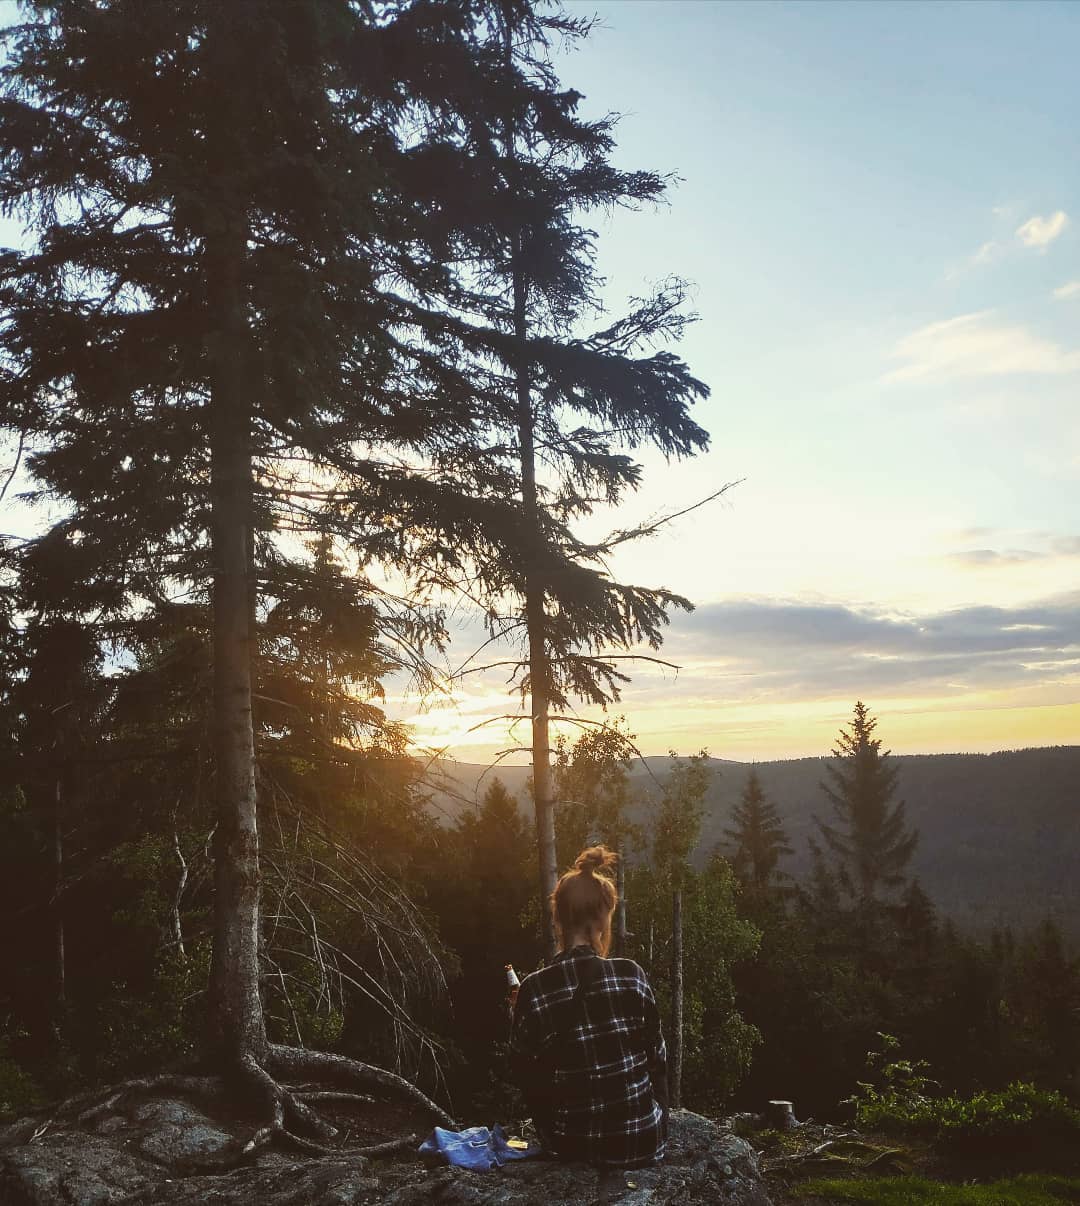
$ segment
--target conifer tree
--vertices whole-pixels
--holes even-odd
[[[49,977],[38,1017],[48,1019],[50,1040],[63,1042],[67,995],[67,882],[72,876],[68,855],[72,837],[79,832],[79,811],[86,791],[79,764],[100,739],[103,712],[112,692],[102,673],[103,650],[81,619],[68,563],[78,552],[55,530],[44,539],[22,542],[11,554],[9,651],[14,655],[8,666],[7,697],[11,719],[8,782],[18,787],[24,807],[22,818],[37,830],[47,867],[33,896],[41,900],[48,919]]]
[[[581,94],[560,85],[550,62],[549,38],[582,38],[591,24],[560,15],[539,18],[527,7],[506,1],[488,42],[524,87],[493,123],[461,130],[458,136],[479,160],[496,165],[501,184],[482,210],[486,242],[478,242],[474,290],[461,304],[489,333],[482,396],[512,483],[514,556],[487,563],[483,581],[493,635],[520,639],[519,686],[528,704],[536,817],[540,900],[548,900],[557,875],[550,723],[574,698],[603,706],[617,699],[625,675],[617,659],[639,643],[658,648],[669,608],[690,606],[672,591],[620,584],[607,573],[606,558],[634,532],[617,532],[598,542],[579,537],[571,525],[601,504],[616,504],[640,483],[641,469],[628,452],[649,444],[671,457],[684,457],[707,447],[707,433],[690,418],[689,407],[709,391],[664,344],[679,337],[687,321],[684,284],[673,278],[645,299],[635,299],[626,315],[590,332],[586,323],[600,314],[593,233],[581,223],[593,209],[657,202],[664,195],[665,179],[653,171],[622,171],[612,165],[614,119],[586,120],[577,113]],[[554,954],[554,931],[546,909],[540,910],[547,954]]]
[[[588,236],[566,220],[567,198],[586,207],[656,197],[658,178],[609,168],[610,123],[582,123],[535,47],[574,22],[536,17],[528,0],[400,5],[380,11],[308,0],[237,0],[231,4],[61,0],[26,6],[26,22],[8,31],[0,120],[0,205],[26,219],[35,242],[0,259],[0,301],[6,312],[0,417],[26,443],[31,478],[68,507],[59,532],[79,556],[80,613],[122,645],[181,597],[211,608],[217,878],[210,1048],[222,1066],[265,1089],[277,1121],[326,1134],[294,1096],[267,1089],[265,1073],[312,1074],[329,1066],[268,1042],[259,982],[260,874],[255,764],[259,627],[287,595],[303,595],[305,575],[275,568],[276,532],[339,536],[362,562],[388,561],[432,591],[469,576],[489,601],[516,593],[541,640],[530,672],[550,700],[531,709],[539,724],[571,691],[599,701],[620,681],[614,665],[592,656],[603,645],[657,640],[672,594],[617,586],[596,567],[615,542],[594,546],[573,538],[566,517],[588,510],[597,489],[614,502],[639,469],[605,443],[650,441],[678,456],[705,444],[685,407],[705,390],[668,351],[635,357],[642,340],[679,332],[678,289],[642,303],[630,317],[588,337],[564,339],[590,266]],[[535,421],[533,453],[557,449],[569,468],[551,487],[538,475],[531,507],[524,419]],[[411,604],[383,622],[410,649],[439,627]],[[566,405],[594,421],[566,434],[552,418]],[[506,60],[501,29],[514,28],[520,47]],[[531,153],[548,147],[530,170],[517,138]]]
[[[926,960],[932,953],[938,937],[937,913],[934,904],[917,879],[913,879],[904,892],[897,913],[902,939],[914,954]]]
[[[776,807],[764,794],[756,769],[751,769],[741,797],[732,814],[733,825],[723,830],[729,841],[729,857],[734,871],[744,889],[760,900],[764,898],[779,879],[787,878],[776,869],[781,856],[793,853]]]
[[[873,735],[878,722],[860,700],[855,706],[851,727],[841,730],[832,753],[835,762],[826,768],[830,780],[820,785],[832,808],[832,823],[814,818],[827,848],[834,854],[855,898],[869,909],[879,902],[878,894],[881,888],[891,889],[900,886],[918,840],[918,832],[907,827],[904,802],[893,802],[899,769],[888,761],[889,751],[881,750],[881,740]]]
[[[481,463],[474,382],[457,368],[470,334],[449,312],[456,288],[444,260],[459,231],[437,204],[449,176],[438,165],[468,157],[442,135],[446,116],[489,104],[502,113],[507,89],[527,108],[529,88],[480,51],[472,33],[489,4],[423,3],[372,13],[366,6],[287,0],[58,2],[25,6],[26,20],[8,31],[0,113],[1,205],[26,219],[35,241],[0,260],[0,300],[6,311],[0,415],[30,451],[28,467],[37,484],[68,504],[64,529],[80,552],[83,613],[121,628],[180,594],[212,603],[214,778],[217,793],[215,922],[209,1049],[224,1069],[258,1085],[276,1117],[269,1138],[289,1124],[328,1134],[296,1097],[268,1086],[267,1068],[286,1074],[325,1071],[328,1064],[268,1042],[259,983],[260,880],[253,708],[255,630],[276,528],[337,533],[365,559],[385,558],[440,581],[439,548],[467,557],[498,542],[469,496],[499,476]]]

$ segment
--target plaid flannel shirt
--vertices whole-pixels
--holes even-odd
[[[534,1108],[538,1096],[549,1104],[543,1138],[555,1155],[624,1169],[657,1163],[664,1155],[666,1117],[653,1083],[666,1085],[666,1051],[655,997],[640,966],[626,958],[598,959],[599,975],[587,985],[582,1005],[574,1006],[574,997],[584,965],[597,957],[589,946],[580,946],[559,955],[551,965],[526,977],[521,984],[514,1012],[511,1036],[511,1063],[518,1080]]]

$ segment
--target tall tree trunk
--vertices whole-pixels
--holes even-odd
[[[672,982],[672,1031],[670,1039],[671,1056],[670,1091],[670,1103],[673,1109],[681,1107],[681,1090],[683,1055],[683,1023],[684,999],[683,954],[682,893],[681,885],[673,888],[672,905],[672,937],[673,941],[671,978]]]
[[[181,904],[188,880],[189,872],[188,864],[184,858],[174,818],[173,839],[174,852],[178,862],[179,869],[177,885],[174,893],[171,917],[172,939],[181,959],[186,959],[186,950],[184,945],[181,918]]]
[[[512,236],[513,330],[518,349],[515,369],[516,411],[521,467],[521,488],[527,561],[525,591],[525,613],[528,638],[533,787],[538,854],[541,935],[545,958],[550,960],[556,952],[556,937],[549,902],[558,880],[554,824],[554,798],[549,729],[551,666],[547,648],[544,581],[539,562],[543,543],[536,479],[535,446],[529,359],[527,306],[528,284],[522,256],[522,237],[519,231]],[[507,67],[513,64],[512,17],[506,12],[503,24],[504,54]],[[503,122],[505,154],[512,163],[515,157],[515,137],[512,116]]]
[[[537,497],[533,424],[525,343],[525,289],[521,271],[514,269],[515,331],[521,343],[517,375],[519,440],[521,452],[522,492],[526,537],[530,544],[530,565],[527,572],[525,606],[529,648],[529,670],[533,787],[537,840],[542,939],[545,957],[550,960],[556,952],[556,936],[548,902],[556,886],[557,868],[554,823],[553,777],[550,759],[549,715],[551,669],[547,649],[543,583],[536,564],[542,540]]]
[[[616,869],[616,884],[618,899],[614,922],[613,945],[613,954],[617,957],[626,957],[627,948],[626,905],[626,881],[624,860],[621,849]]]
[[[53,867],[53,900],[52,905],[53,923],[54,971],[54,1031],[59,1038],[63,1034],[66,1005],[66,963],[63,895],[64,887],[63,787],[62,775],[57,771],[54,788],[53,831],[52,857]]]
[[[248,394],[248,331],[241,277],[247,252],[247,216],[239,177],[243,169],[242,72],[236,57],[242,53],[245,5],[233,3],[212,7],[209,32],[221,106],[208,134],[212,186],[218,195],[205,240],[210,410],[214,690],[213,728],[216,775],[217,821],[214,842],[215,866],[214,935],[210,983],[210,1050],[230,1064],[250,1057],[263,1062],[268,1048],[259,986],[260,879],[252,705],[252,484],[251,409]]]

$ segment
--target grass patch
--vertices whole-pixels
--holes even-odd
[[[838,1203],[856,1203],[868,1206],[1059,1206],[1063,1203],[1080,1203],[1080,1179],[1041,1174],[1031,1174],[980,1185],[951,1185],[916,1177],[901,1177],[853,1180],[819,1179],[803,1183],[799,1188],[800,1193]]]

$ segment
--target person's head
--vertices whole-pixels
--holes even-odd
[[[575,861],[574,868],[561,875],[551,899],[552,914],[560,948],[564,950],[580,942],[590,943],[599,954],[605,957],[610,946],[612,916],[618,899],[615,885],[609,873],[616,865],[618,856],[601,844],[582,851]]]

